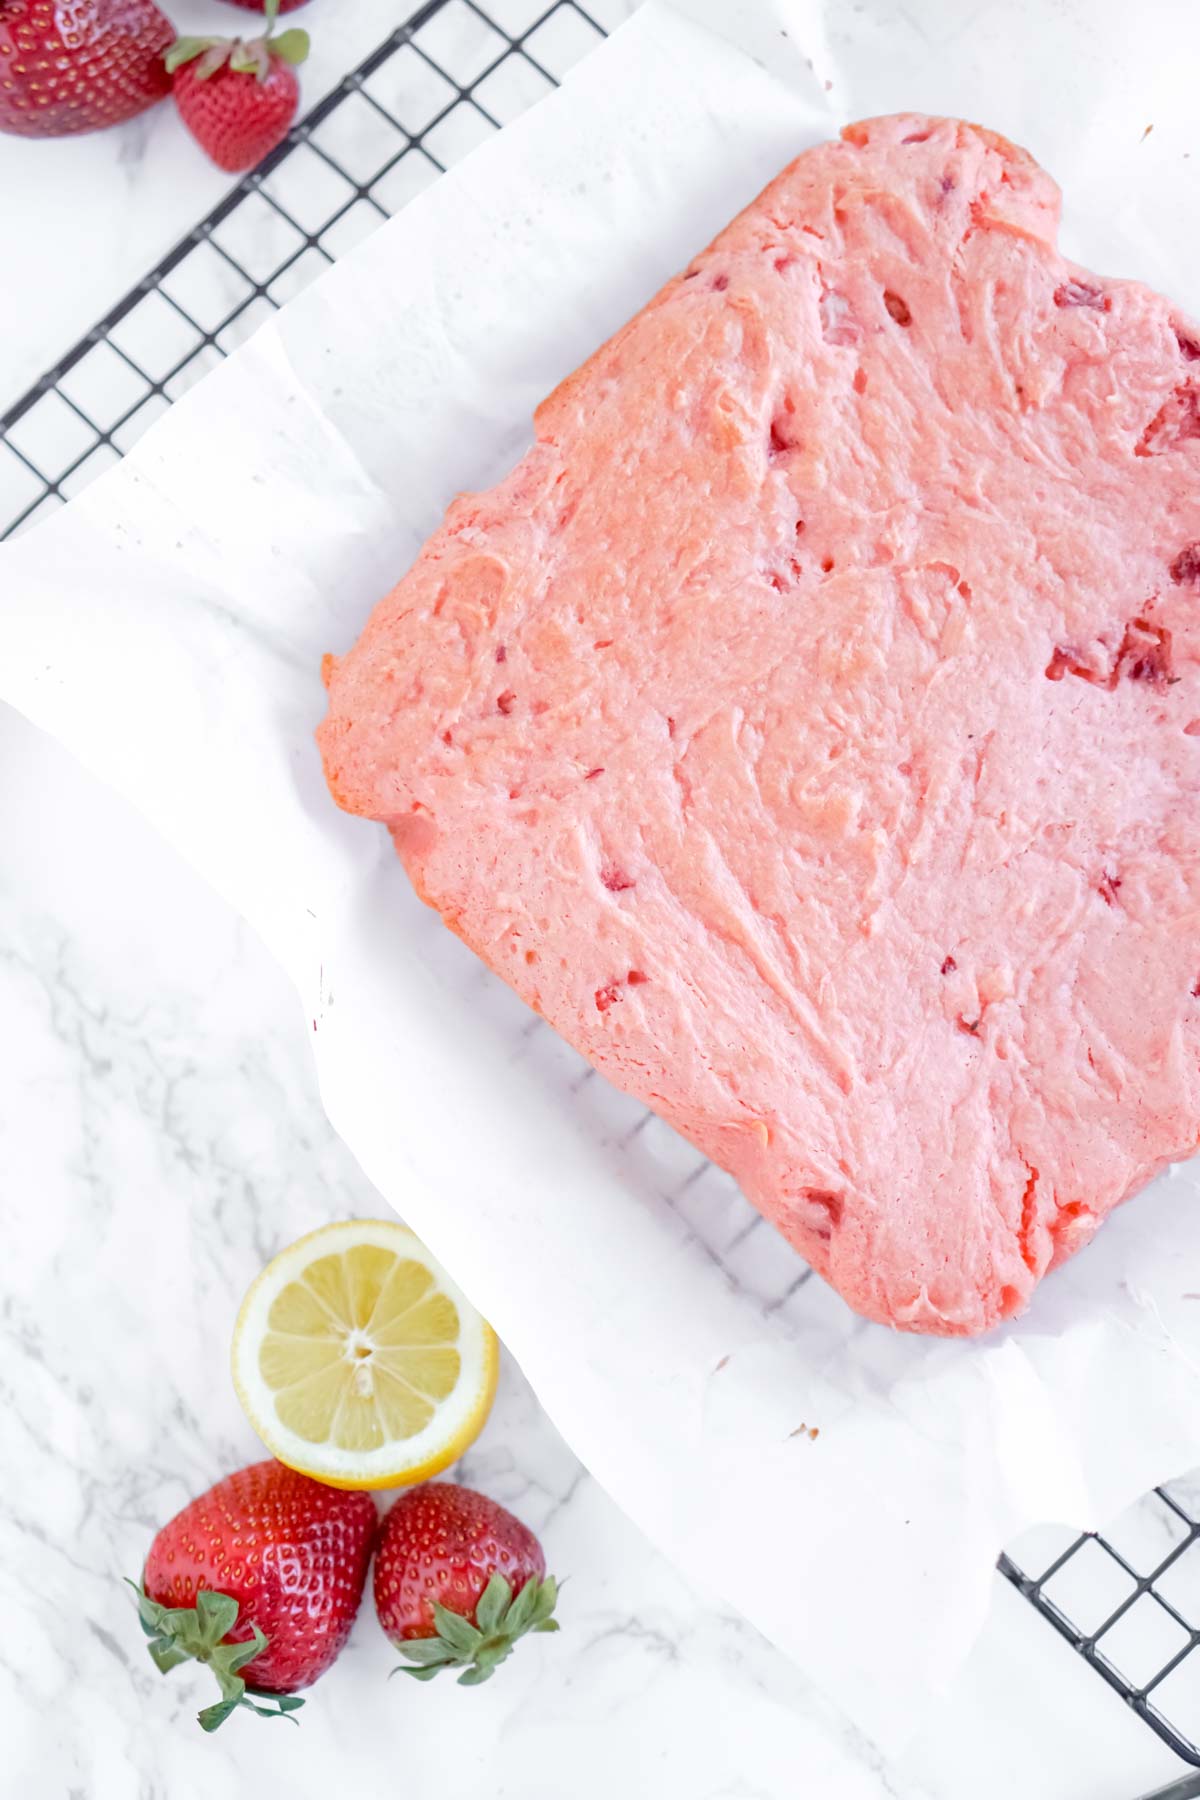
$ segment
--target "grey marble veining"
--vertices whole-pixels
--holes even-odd
[[[1173,1773],[1170,1759],[1009,1592],[930,1735],[889,1765],[742,1620],[688,1586],[609,1501],[554,1430],[510,1358],[491,1422],[456,1472],[512,1507],[544,1538],[551,1567],[567,1577],[561,1635],[529,1643],[485,1690],[386,1681],[393,1659],[366,1604],[344,1657],[312,1695],[299,1731],[240,1717],[209,1741],[192,1717],[208,1697],[202,1674],[156,1675],[119,1577],[134,1573],[156,1526],[211,1480],[262,1453],[239,1410],[226,1369],[230,1329],[243,1289],[271,1253],[323,1220],[384,1210],[321,1112],[295,996],[255,939],[133,815],[12,714],[0,712],[0,1160],[5,1255],[0,1263],[0,1587],[6,1627],[0,1649],[5,1791],[29,1800],[190,1800],[214,1793],[451,1793],[465,1800],[599,1800],[614,1793],[680,1800],[849,1800],[1024,1796],[1026,1800],[1123,1800]],[[6,226],[21,249],[0,292],[0,405],[13,396],[225,190],[163,107],[112,136],[34,147],[0,138]],[[790,1304],[804,1275],[729,1186],[645,1116],[627,1121],[641,1156],[659,1160],[702,1254],[720,1256],[769,1309]],[[396,20],[386,0],[338,0],[315,0],[305,16],[318,45],[304,83],[309,101]],[[237,30],[246,20],[213,0],[184,0],[171,11],[186,28]],[[1123,1525],[1132,1560],[1169,1539],[1173,1523],[1151,1507]],[[348,117],[338,160],[371,156],[370,120]],[[501,120],[531,97],[493,80],[484,100]],[[451,17],[439,50],[449,61],[476,53],[467,31]],[[389,176],[397,202],[429,178],[413,161]],[[519,31],[531,0],[494,0],[494,16]],[[448,160],[467,145],[461,118],[441,143]],[[224,306],[235,283],[218,269],[212,305]],[[612,1093],[594,1082],[583,1103],[609,1107]],[[614,0],[596,9],[612,24],[631,4]],[[426,104],[417,88],[388,96],[398,105]],[[180,392],[204,371],[199,360],[176,380]]]
[[[999,1595],[1000,1613],[931,1735],[897,1766],[886,1764],[746,1623],[688,1587],[615,1508],[563,1443],[510,1360],[491,1422],[456,1471],[515,1509],[543,1536],[552,1568],[568,1577],[561,1634],[529,1644],[485,1690],[386,1682],[393,1659],[366,1605],[344,1656],[312,1696],[300,1731],[238,1718],[209,1741],[192,1720],[206,1693],[199,1672],[160,1678],[149,1663],[120,1576],[135,1572],[156,1526],[215,1477],[260,1455],[226,1373],[230,1327],[244,1287],[275,1249],[329,1217],[372,1214],[382,1207],[321,1113],[295,996],[254,937],[131,812],[11,713],[0,716],[0,1165],[3,1176],[0,1556],[6,1757],[12,1792],[31,1800],[77,1793],[89,1800],[191,1800],[214,1790],[250,1795],[267,1779],[313,1795],[336,1783],[380,1794],[402,1771],[409,1792],[445,1791],[447,1745],[462,1800],[590,1800],[619,1791],[685,1800],[788,1800],[799,1791],[836,1799],[952,1800],[970,1768],[972,1794],[1000,1796],[1017,1780],[1029,1800],[1123,1800],[1170,1771],[1170,1759],[1014,1599]],[[975,1768],[977,1735],[1018,1707],[1032,1722],[988,1771]],[[1065,1732],[1055,1696],[1065,1696],[1079,1727]]]
[[[299,1734],[240,1718],[210,1741],[191,1722],[205,1689],[200,1673],[160,1678],[149,1663],[120,1576],[135,1573],[156,1526],[216,1476],[262,1454],[235,1401],[227,1370],[229,1332],[241,1293],[265,1257],[324,1218],[378,1212],[382,1205],[331,1132],[319,1107],[294,996],[254,939],[132,815],[11,714],[0,719],[0,756],[11,777],[0,792],[0,1069],[0,1143],[7,1251],[0,1286],[4,1333],[0,1458],[9,1473],[0,1507],[0,1589],[11,1634],[2,1648],[10,1766],[24,1795],[200,1795],[217,1779],[245,1792],[266,1775],[382,1782],[401,1741],[408,1780],[434,1782],[451,1736],[462,1795],[561,1795],[560,1756],[586,1754],[574,1792],[604,1794],[623,1767],[660,1768],[668,1794],[772,1794],[797,1742],[845,1795],[872,1793],[872,1755],[836,1729],[790,1667],[746,1625],[691,1591],[608,1502],[553,1429],[510,1360],[492,1421],[456,1472],[516,1509],[544,1538],[552,1567],[568,1576],[562,1634],[536,1643],[479,1695],[385,1682],[393,1658],[366,1607],[345,1656],[313,1696]],[[457,1721],[471,1700],[469,1746]]]

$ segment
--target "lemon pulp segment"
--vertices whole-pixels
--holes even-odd
[[[233,1375],[254,1427],[280,1459],[322,1479],[367,1486],[419,1479],[452,1461],[479,1431],[494,1392],[497,1356],[494,1334],[409,1231],[388,1221],[356,1221],[328,1226],[285,1251],[268,1266],[245,1299],[235,1332]]]

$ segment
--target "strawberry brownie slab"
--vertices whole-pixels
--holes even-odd
[[[1115,1205],[1200,1141],[1200,331],[1143,286],[1093,277],[1057,254],[1058,189],[1028,156],[992,133],[951,120],[907,116],[865,122],[798,158],[678,277],[540,407],[534,448],[491,493],[460,497],[348,654],[325,665],[330,709],[318,735],[331,792],[345,809],[386,823],[416,888],[458,934],[610,1079],[642,1099],[717,1162],[854,1309],[904,1330],[973,1334],[1021,1311],[1044,1273],[1084,1244]]]

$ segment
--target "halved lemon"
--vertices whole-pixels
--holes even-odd
[[[274,1258],[256,1279],[242,1303],[234,1330],[232,1357],[235,1388],[254,1430],[280,1462],[329,1485],[365,1490],[423,1481],[453,1463],[477,1436],[493,1403],[500,1355],[496,1335],[415,1236],[396,1221],[366,1220],[331,1223],[302,1238]]]

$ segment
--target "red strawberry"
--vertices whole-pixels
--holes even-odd
[[[298,27],[272,36],[279,0],[266,0],[267,32],[252,41],[186,37],[178,39],[167,55],[166,67],[173,77],[174,98],[186,127],[220,168],[235,173],[252,168],[283,140],[295,116],[299,100],[299,84],[293,68],[308,56],[309,35]]]
[[[130,118],[165,98],[171,87],[162,59],[174,36],[170,22],[151,0],[0,0],[0,131],[26,136],[57,136],[103,128]]]
[[[286,1696],[316,1680],[332,1663],[344,1645],[361,1601],[377,1520],[369,1494],[335,1490],[268,1459],[229,1476],[188,1505],[156,1535],[146,1560],[138,1609],[155,1663],[163,1673],[190,1657],[213,1666],[223,1698],[198,1714],[204,1730],[215,1730],[239,1704],[270,1715],[276,1710],[255,1705],[246,1693],[280,1695],[276,1711],[284,1715],[304,1703]]]
[[[403,1670],[418,1679],[429,1680],[444,1667],[461,1667],[460,1684],[473,1685],[488,1679],[522,1634],[555,1631],[557,1583],[546,1576],[543,1552],[533,1533],[504,1508],[475,1491],[446,1483],[427,1483],[404,1493],[384,1519],[378,1544],[374,1576],[374,1597],[379,1620],[387,1636],[415,1666]]]

